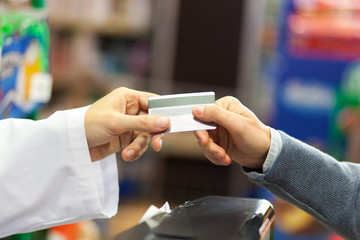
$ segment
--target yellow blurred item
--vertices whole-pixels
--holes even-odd
[[[323,227],[311,216],[302,210],[278,198],[276,198],[274,205],[276,212],[276,225],[282,232],[290,234],[307,234],[312,233],[323,230]]]

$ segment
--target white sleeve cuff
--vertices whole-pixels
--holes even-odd
[[[113,155],[109,156],[102,160],[98,161],[92,163],[92,166],[96,183],[103,214],[105,217],[109,217],[114,216],[117,212],[118,203],[119,199],[119,186],[118,181],[119,183],[116,160],[115,154],[111,154]]]
[[[271,142],[269,151],[265,161],[263,165],[263,173],[264,173],[269,169],[270,169],[276,159],[280,153],[282,146],[282,140],[279,132],[276,130],[272,128],[270,128],[271,132]]]
[[[89,215],[93,218],[97,218],[110,217],[116,214],[117,210],[119,194],[117,165],[116,162],[115,154],[111,155],[104,159],[96,162],[91,162],[91,161],[86,138],[84,122],[85,114],[88,107],[83,107],[85,108],[76,109],[76,111],[70,111],[69,118],[69,132],[70,140],[74,161],[78,166],[75,168],[79,179],[81,195],[83,198],[84,205]]]

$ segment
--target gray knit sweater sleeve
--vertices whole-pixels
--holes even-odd
[[[282,142],[282,147],[277,157],[271,166],[263,174],[243,168],[245,172],[252,181],[266,188],[273,193],[304,210],[316,218],[332,231],[347,239],[360,239],[360,165],[346,162],[339,162],[330,156],[308,145],[289,136],[280,131]]]

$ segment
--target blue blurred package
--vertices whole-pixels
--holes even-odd
[[[0,75],[0,119],[9,118],[27,118],[39,109],[42,105],[50,100],[52,85],[52,79],[49,73],[49,44],[50,40],[48,27],[46,21],[30,14],[18,12],[10,12],[6,13],[0,13],[0,27],[1,62]]]

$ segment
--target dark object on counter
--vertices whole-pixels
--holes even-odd
[[[263,240],[274,239],[275,212],[270,202],[262,199],[238,198],[214,196],[209,196],[186,202],[182,205],[176,207],[169,213],[161,213],[116,236],[113,240],[174,240],[178,239],[189,240]]]

